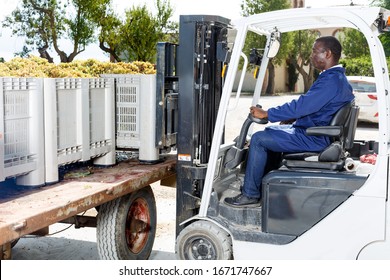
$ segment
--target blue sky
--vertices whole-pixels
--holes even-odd
[[[179,21],[179,15],[184,14],[213,14],[223,16],[232,19],[240,18],[242,0],[170,0],[171,5],[174,9],[173,21]],[[13,53],[21,50],[24,42],[23,38],[12,37],[10,31],[0,27],[0,57],[4,57],[7,61],[13,57]],[[152,12],[155,11],[154,0],[134,0],[130,1],[120,0],[113,0],[113,5],[116,11],[123,11],[127,8],[130,8],[134,5],[139,5],[146,4]],[[96,58],[102,60],[108,60],[108,58],[96,45],[88,47],[88,50],[76,57],[76,59]],[[324,1],[312,0],[306,0],[306,6],[317,7],[340,5],[349,5],[351,0],[328,0]],[[0,0],[0,4],[1,8],[0,13],[0,22],[4,19],[6,15],[10,14],[15,8],[19,1],[15,0]],[[371,0],[352,0],[355,4],[367,4],[371,2]]]

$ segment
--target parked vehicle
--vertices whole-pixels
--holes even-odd
[[[376,85],[374,77],[358,76],[347,76],[348,80],[352,86],[355,97],[355,101],[356,105],[360,107],[360,112],[358,117],[359,121],[365,121],[369,122],[378,123],[378,106]]]

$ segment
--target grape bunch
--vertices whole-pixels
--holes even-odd
[[[58,64],[50,63],[45,59],[34,56],[30,56],[29,58],[24,58],[16,57],[9,61],[8,62],[0,63],[0,77],[25,77],[70,78],[93,78],[105,74],[156,74],[155,66],[148,62],[135,61],[130,63],[122,62],[115,63],[109,62],[102,62],[95,59],[78,60],[68,63],[60,63]]]

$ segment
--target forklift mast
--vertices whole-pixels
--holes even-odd
[[[156,119],[162,121],[156,121],[156,129],[155,146],[160,148],[160,150],[165,150],[169,152],[171,148],[176,146],[177,139],[178,113],[178,87],[177,64],[177,51],[178,45],[176,44],[164,42],[157,43],[157,60],[156,83],[156,97],[155,101],[156,115]]]
[[[222,72],[225,64],[228,28],[230,20],[219,16],[197,15],[181,16],[180,21],[178,56],[179,93],[178,104],[179,109],[178,118],[178,128],[177,151],[178,156],[177,169],[177,235],[181,229],[180,224],[187,219],[197,214],[199,208],[215,124],[222,92],[223,84]]]

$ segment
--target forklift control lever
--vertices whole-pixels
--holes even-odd
[[[258,124],[267,124],[268,122],[268,118],[261,118],[263,119],[253,117],[253,116],[254,115],[250,114],[249,113],[248,118],[251,122],[254,122]],[[256,107],[261,108],[262,108],[262,106],[258,104],[257,103]]]
[[[224,164],[225,168],[232,169],[236,167],[241,163],[242,163],[245,158],[247,150],[245,147],[246,142],[246,138],[250,125],[254,122],[258,124],[265,124],[269,122],[267,118],[262,119],[253,117],[252,114],[249,114],[243,125],[241,129],[240,135],[235,139],[235,145],[230,148],[227,152],[225,158],[225,162]],[[260,108],[261,108],[261,105],[255,105]]]

